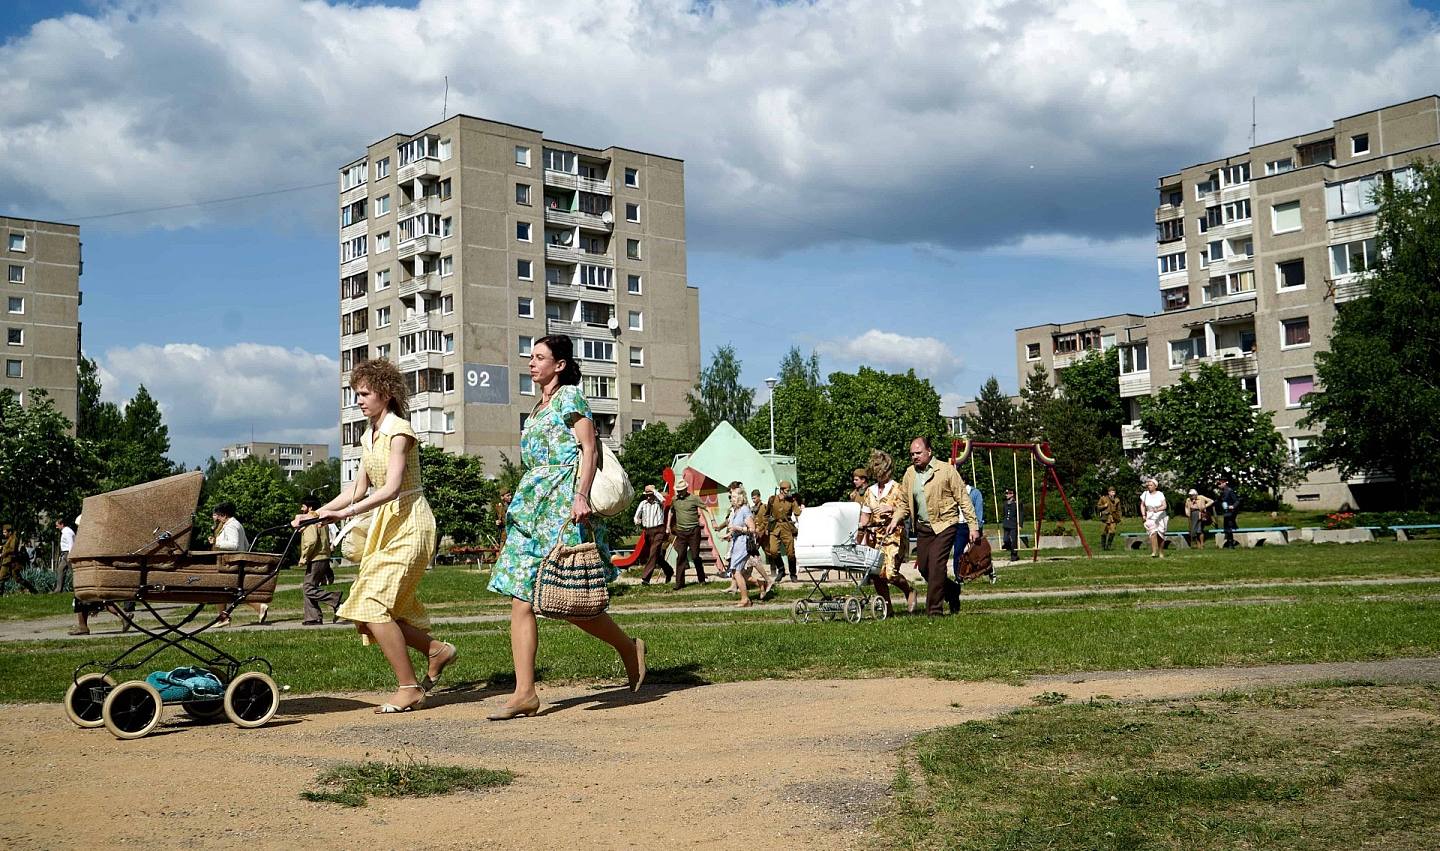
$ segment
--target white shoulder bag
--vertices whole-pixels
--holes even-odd
[[[597,461],[597,467],[590,489],[588,498],[592,512],[607,517],[614,516],[628,509],[634,498],[634,489],[626,473],[611,448],[597,437],[600,452]]]

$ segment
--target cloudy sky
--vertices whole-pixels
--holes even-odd
[[[916,368],[954,401],[971,396],[991,373],[1014,390],[1014,328],[1111,312],[1158,310],[1152,239],[1155,177],[1247,146],[1255,96],[1260,141],[1325,127],[1335,118],[1440,90],[1440,0],[1266,0],[1246,2],[819,0],[809,3],[595,0],[325,3],[288,0],[6,0],[0,21],[0,212],[82,225],[85,351],[100,361],[108,395],[124,399],[143,381],[165,406],[177,458],[196,463],[238,438],[335,440],[336,306],[335,171],[378,137],[435,123],[448,74],[448,109],[543,129],[549,136],[663,152],[686,160],[690,281],[701,287],[703,349],[733,342],[757,386],[791,345],[820,351],[826,368]]]

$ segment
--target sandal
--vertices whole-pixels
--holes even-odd
[[[424,701],[424,693],[422,689],[421,698],[412,704],[401,707],[387,702],[382,704],[375,709],[373,714],[389,714],[413,711],[417,707],[421,705]],[[406,689],[421,689],[421,686],[417,684],[402,684],[397,688]]]
[[[448,647],[449,653],[440,664],[440,668],[433,677],[427,673],[422,679],[419,686],[426,693],[430,692],[438,683],[445,669],[458,658],[458,648],[447,642],[441,642],[444,646],[435,653],[428,654],[428,658],[435,659],[439,653],[444,652]]]
[[[500,721],[511,720],[517,717],[527,716],[532,717],[538,715],[541,704],[538,696],[531,701],[514,706],[506,705],[499,710],[486,716],[489,721]]]

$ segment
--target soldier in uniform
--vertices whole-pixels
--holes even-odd
[[[1104,550],[1112,550],[1117,528],[1123,516],[1122,505],[1116,494],[1116,489],[1112,486],[1108,490],[1106,495],[1100,497],[1097,502],[1096,509],[1098,518],[1103,522],[1101,545]]]
[[[866,493],[869,483],[869,475],[865,468],[856,468],[852,473],[852,480],[853,488],[849,495],[849,500],[863,506],[866,504]]]
[[[19,536],[7,522],[0,530],[0,536],[4,537],[0,544],[0,586],[9,578],[33,595],[38,593],[23,572],[25,565],[21,551]]]
[[[795,549],[796,519],[804,507],[797,498],[791,494],[791,482],[783,479],[779,484],[779,492],[766,501],[765,512],[768,534],[766,551],[772,572],[778,580],[786,574],[781,559],[782,546],[788,561],[790,581],[798,581]]]

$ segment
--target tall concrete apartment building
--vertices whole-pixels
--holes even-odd
[[[423,442],[484,458],[488,472],[497,471],[502,453],[518,461],[520,428],[539,398],[526,370],[532,341],[551,333],[571,336],[599,434],[612,445],[650,422],[677,422],[689,415],[685,397],[697,380],[700,364],[697,289],[687,284],[683,161],[618,147],[598,149],[546,139],[540,131],[459,114],[414,134],[388,136],[339,171],[342,477],[351,481],[358,466],[360,437],[366,425],[348,386],[348,371],[364,358],[389,358],[401,368],[411,389],[412,424]]]
[[[285,472],[287,478],[292,478],[310,467],[324,462],[330,457],[328,444],[294,444],[252,441],[227,446],[222,449],[222,461],[242,460],[252,458],[276,464]]]
[[[13,389],[27,405],[34,390],[44,390],[54,401],[56,408],[74,424],[77,415],[78,395],[77,372],[81,331],[79,316],[80,295],[79,280],[82,268],[79,226],[27,219],[0,217],[0,232],[5,257],[4,314],[5,341],[0,389]]]
[[[1339,119],[1324,129],[1258,145],[1224,158],[1188,167],[1158,179],[1159,202],[1155,216],[1160,311],[1143,317],[1108,317],[1058,327],[1047,335],[1045,326],[1017,331],[1018,366],[1027,375],[1033,346],[1049,350],[1055,366],[1063,370],[1060,354],[1075,351],[1069,338],[1079,334],[1082,347],[1120,346],[1120,395],[1127,399],[1131,420],[1121,433],[1126,450],[1143,450],[1138,402],[1203,364],[1218,364],[1250,394],[1256,406],[1274,412],[1275,424],[1297,458],[1313,435],[1298,424],[1305,413],[1305,396],[1316,390],[1314,355],[1327,347],[1337,308],[1364,295],[1362,275],[1375,262],[1377,223],[1372,191],[1382,181],[1408,182],[1417,161],[1440,158],[1440,98],[1434,95]],[[1318,508],[1384,504],[1386,483],[1358,477],[1343,482],[1334,470],[1321,470],[1283,496],[1290,503]]]

